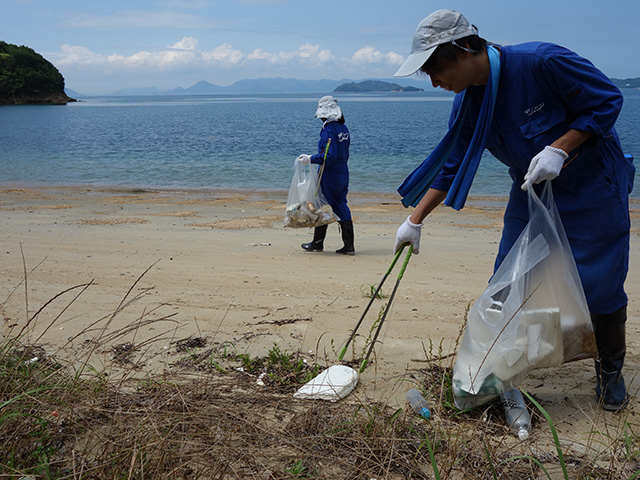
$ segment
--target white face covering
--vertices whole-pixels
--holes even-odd
[[[336,121],[340,119],[343,114],[341,109],[338,105],[337,101],[334,97],[330,96],[323,96],[319,101],[317,110],[315,114],[315,118],[324,118],[328,121]]]

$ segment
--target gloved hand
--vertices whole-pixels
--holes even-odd
[[[308,155],[304,154],[297,156],[297,161],[304,165],[309,164],[310,164],[310,159],[312,158]]]
[[[396,240],[394,247],[394,253],[397,253],[404,244],[408,243],[412,245],[414,254],[418,254],[420,245],[421,231],[423,224],[415,224],[410,221],[410,217],[408,217],[406,221],[397,229]]]
[[[545,180],[553,180],[558,176],[564,163],[568,159],[568,154],[562,150],[551,146],[547,146],[531,160],[528,170],[524,178],[525,181],[521,187],[522,191],[527,191],[532,184],[537,184]]]

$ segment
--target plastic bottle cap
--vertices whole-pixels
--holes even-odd
[[[426,419],[430,418],[430,411],[427,407],[423,407],[420,411],[420,415],[424,418]]]
[[[528,439],[529,435],[529,433],[526,429],[522,429],[518,431],[518,436],[520,440],[524,440]]]

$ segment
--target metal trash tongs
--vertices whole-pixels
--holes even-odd
[[[380,291],[385,281],[392,271],[398,260],[406,245],[410,245],[403,264],[400,270],[393,290],[390,296],[365,358],[362,362],[359,372],[361,372],[366,368],[368,361],[378,337],[385,319],[390,309],[393,300],[409,260],[413,251],[413,245],[404,243],[396,253],[388,269],[382,278],[374,293],[372,295],[365,309],[337,358],[341,361],[346,353],[348,347],[355,336],[370,307]]]

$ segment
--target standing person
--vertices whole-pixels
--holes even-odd
[[[624,155],[614,125],[622,105],[622,95],[609,79],[589,61],[558,45],[536,42],[510,46],[491,45],[479,36],[477,29],[455,10],[437,10],[420,23],[414,35],[411,53],[395,76],[409,76],[419,71],[429,76],[433,85],[456,93],[451,114],[449,132],[427,160],[406,179],[399,189],[404,205],[417,207],[397,231],[395,249],[406,243],[413,245],[414,253],[418,254],[423,219],[442,202],[459,210],[463,205],[482,153],[486,149],[507,166],[513,181],[504,217],[504,227],[494,269],[494,273],[528,222],[527,189],[534,188],[538,193],[544,180],[552,180],[553,195],[575,259],[590,311],[598,352],[595,363],[597,399],[605,410],[618,410],[626,407],[629,399],[622,374],[622,369],[626,350],[625,331],[627,300],[624,283],[628,269],[630,228],[628,197],[633,184],[634,168],[631,157]]]
[[[323,124],[318,145],[318,153],[314,155],[300,155],[297,160],[301,162],[322,165],[324,162],[324,168],[320,182],[322,193],[338,218],[344,245],[336,253],[348,255],[355,255],[353,223],[351,213],[347,203],[347,197],[349,182],[349,172],[347,163],[349,158],[350,136],[343,113],[336,99],[331,96],[324,96],[319,100],[315,118],[321,119]],[[328,226],[324,225],[314,229],[314,236],[311,242],[302,244],[301,247],[307,251],[314,252],[322,252]],[[325,158],[326,145],[330,141],[329,148]]]

